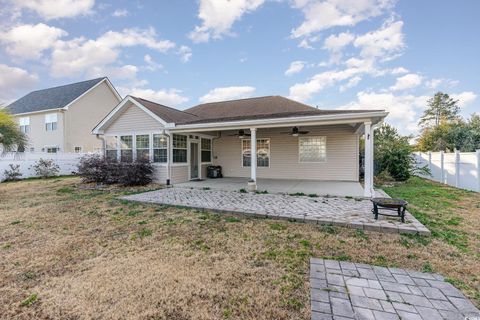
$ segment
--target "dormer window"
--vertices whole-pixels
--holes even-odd
[[[51,113],[45,115],[45,125],[46,131],[52,131],[57,130],[57,119],[58,121],[57,113]]]

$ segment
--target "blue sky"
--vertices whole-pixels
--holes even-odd
[[[182,0],[170,1],[34,0],[0,0],[0,102],[7,103],[33,90],[107,75],[122,95],[132,94],[182,109],[202,102],[267,95],[283,95],[324,109],[386,109],[391,113],[387,120],[405,134],[417,133],[416,124],[429,96],[441,90],[460,100],[463,116],[480,111],[480,62],[480,44],[478,40],[480,1],[465,1],[325,0]]]

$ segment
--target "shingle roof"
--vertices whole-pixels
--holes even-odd
[[[61,86],[35,91],[32,92],[14,102],[7,107],[13,115],[15,114],[40,111],[45,110],[63,108],[104,79],[105,77],[94,79],[80,82]]]
[[[187,120],[181,124],[187,124],[217,122],[242,120],[261,119],[289,117],[307,116],[314,115],[347,114],[380,110],[321,110],[293,100],[280,96],[266,96],[260,97],[244,99],[217,102],[201,104],[186,110],[188,113],[197,115],[198,119]]]
[[[168,123],[182,123],[186,122],[199,120],[199,117],[193,114],[183,111],[162,105],[151,101],[136,97],[130,96],[135,100],[141,104],[156,115]]]

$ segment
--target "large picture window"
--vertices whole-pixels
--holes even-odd
[[[136,135],[136,159],[142,161],[149,161],[150,159],[150,135],[148,134],[145,134],[141,135]]]
[[[204,162],[211,162],[212,140],[203,138],[201,140],[201,161]]]
[[[117,150],[118,144],[117,146],[118,137],[116,136],[107,136],[105,140],[106,142],[106,151],[105,155],[107,159],[112,160],[112,161],[117,160]]]
[[[166,163],[168,160],[168,151],[167,145],[168,147],[166,136],[159,134],[153,134],[153,162],[160,163]]]
[[[187,161],[187,136],[183,135],[173,134],[173,141],[172,139],[173,147],[173,162],[176,163],[186,163]]]
[[[270,153],[270,139],[257,139],[257,148],[256,152],[257,156],[257,167],[269,167]],[[242,163],[243,167],[251,167],[251,143],[250,139],[243,139],[242,142]]]
[[[129,136],[120,136],[120,160],[123,162],[132,162],[133,160],[133,139],[131,135],[127,135]]]
[[[311,163],[326,162],[326,136],[318,136],[316,137],[299,137],[299,162],[304,163]]]

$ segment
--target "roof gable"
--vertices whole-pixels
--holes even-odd
[[[163,105],[150,101],[140,98],[131,96],[134,100],[141,104],[146,108],[159,117],[168,123],[181,123],[199,120],[200,119],[198,116],[188,112],[176,109]]]
[[[12,114],[35,112],[52,109],[59,109],[65,107],[102,81],[108,78],[103,77],[71,84],[45,89],[32,92],[14,102],[7,107]]]

